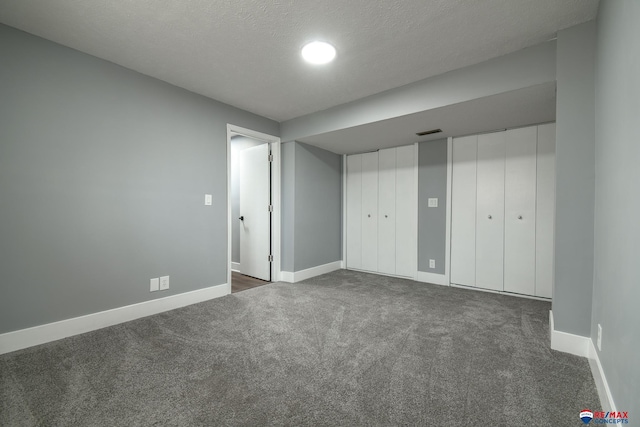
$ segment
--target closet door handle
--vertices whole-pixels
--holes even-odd
[[[524,219],[523,218],[522,215],[519,215],[518,218],[520,220]]]
[[[492,215],[488,215],[488,219],[492,219]]]
[[[368,217],[371,217],[371,214],[368,214]]]
[[[385,215],[385,218],[388,218],[388,215]]]

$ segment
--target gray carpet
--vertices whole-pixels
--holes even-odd
[[[275,283],[184,308],[78,336],[0,356],[0,426],[128,426],[167,425],[171,426],[264,425],[445,425],[449,426],[582,425],[577,415],[582,408],[601,409],[587,360],[549,349],[549,303],[341,270],[297,284]]]

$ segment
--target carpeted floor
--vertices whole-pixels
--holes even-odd
[[[341,270],[296,284],[274,283],[221,298],[71,338],[0,356],[0,426],[97,426],[344,425],[445,425],[449,426],[582,425],[578,415],[582,408],[601,408],[587,360],[549,349],[549,303]]]

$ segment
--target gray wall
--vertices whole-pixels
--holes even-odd
[[[232,216],[232,262],[240,263],[240,222],[238,219],[240,215],[240,185],[239,162],[239,152],[246,148],[250,148],[262,144],[266,142],[243,136],[236,135],[231,138],[231,154],[230,158],[231,166],[230,174],[231,178],[231,194]]]
[[[595,163],[595,130],[594,125],[595,103],[594,87],[595,69],[595,23],[591,21],[559,32],[557,43],[557,97],[556,158],[556,219],[555,282],[553,297],[553,309],[555,328],[561,331],[584,336],[590,335],[593,276],[593,251]]]
[[[294,245],[295,191],[295,156],[296,142],[289,142],[281,145],[281,210],[281,233],[282,237],[281,242],[281,271],[294,272]]]
[[[290,272],[298,271],[342,260],[342,156],[330,152],[322,149],[297,142],[290,142],[282,145],[282,270]]]
[[[441,274],[445,274],[446,234],[446,198],[447,176],[447,139],[440,139],[419,144],[419,172],[418,195],[418,271]],[[428,198],[438,198],[438,208],[428,207]],[[429,259],[435,259],[436,269],[429,268]]]
[[[11,331],[224,283],[227,269],[227,214],[226,123],[230,123],[278,136],[278,123],[231,107],[0,24],[0,217],[0,333]],[[171,290],[149,294],[149,278],[171,275]],[[213,206],[204,206],[204,193],[213,194]]]
[[[636,424],[639,418],[638,405],[640,401],[640,365],[637,360],[640,349],[640,311],[637,306],[640,301],[640,270],[638,266],[640,231],[638,185],[640,181],[640,128],[638,124],[640,112],[640,4],[637,0],[619,0],[615,1],[601,1],[598,20],[596,82],[596,139],[595,268],[593,292],[593,312],[590,337],[596,342],[598,324],[602,325],[602,350],[599,357],[618,410],[631,410]]]
[[[342,260],[342,156],[302,143],[296,142],[295,153],[295,228],[294,241],[295,249],[294,272],[336,261]]]

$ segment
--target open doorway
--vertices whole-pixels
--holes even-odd
[[[280,280],[280,142],[279,138],[228,124],[228,157],[229,183],[228,187],[229,215],[229,267],[228,282],[230,286],[229,292],[237,292]]]

